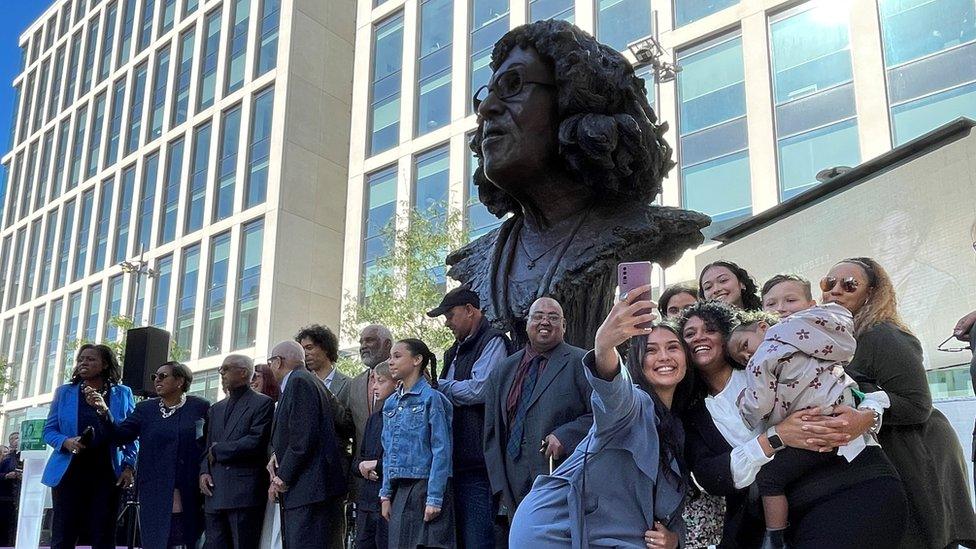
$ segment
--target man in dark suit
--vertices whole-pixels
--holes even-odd
[[[331,539],[333,529],[338,527],[329,520],[328,511],[346,491],[329,394],[323,383],[305,369],[304,350],[297,342],[289,340],[276,344],[267,361],[280,385],[282,394],[274,416],[271,445],[272,453],[267,467],[272,476],[268,495],[280,502],[283,549],[319,548],[323,546],[323,540]]]
[[[529,309],[526,346],[500,363],[490,374],[486,394],[485,427],[485,459],[493,493],[500,498],[502,512],[511,520],[518,505],[528,492],[537,476],[547,473],[577,446],[592,425],[591,390],[582,370],[582,359],[586,351],[564,342],[565,320],[560,304],[553,299],[544,297],[535,301]]]
[[[351,491],[355,484],[350,474],[352,459],[352,440],[354,436],[354,428],[350,412],[342,402],[347,401],[352,379],[340,372],[335,366],[338,356],[339,344],[337,336],[327,327],[317,324],[313,324],[300,330],[294,339],[304,348],[306,368],[322,381],[329,391],[338,442],[343,460],[343,473]],[[330,511],[329,520],[338,526],[332,530],[332,537],[326,546],[330,549],[343,549],[345,545],[346,524],[345,503],[344,499],[337,499]],[[355,500],[355,493],[350,499]]]
[[[205,497],[204,502],[207,548],[258,549],[264,515],[268,478],[264,471],[274,408],[272,399],[251,389],[249,385],[254,372],[253,360],[243,355],[230,354],[225,358],[219,370],[222,385],[227,397],[210,408],[207,423],[207,451],[201,463],[200,488]]]

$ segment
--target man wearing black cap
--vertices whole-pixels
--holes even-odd
[[[491,370],[509,354],[511,342],[505,334],[490,326],[482,314],[478,295],[464,285],[447,293],[438,307],[427,313],[429,317],[445,316],[445,324],[457,338],[452,347],[446,351],[438,387],[450,400],[454,406],[453,425],[453,481],[458,544],[461,549],[494,548],[494,519],[496,512],[484,457],[483,444],[485,385]]]

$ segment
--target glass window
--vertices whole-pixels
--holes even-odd
[[[30,300],[33,296],[37,262],[40,242],[41,223],[41,219],[37,219],[31,224],[25,269],[25,281],[19,301],[21,304]]]
[[[16,235],[13,258],[15,258],[11,265],[11,270],[4,309],[10,309],[16,302],[20,288],[20,262],[15,259],[22,257],[24,243],[26,232],[26,227],[22,227],[17,231]]]
[[[17,121],[18,109],[22,98],[21,89],[21,84],[14,85],[14,89],[15,99],[14,97],[12,112],[10,116],[10,121]],[[13,122],[9,124],[8,145],[8,149],[12,149],[19,141],[15,142],[16,130],[19,125]]]
[[[403,23],[402,13],[374,26],[372,51],[374,56],[370,95],[371,99],[370,120],[369,153],[375,154],[391,148],[399,142],[400,94],[402,61]]]
[[[78,239],[75,250],[73,282],[83,277],[87,274],[87,255],[93,214],[94,202],[94,189],[89,189],[83,193],[81,200],[81,208],[79,211],[78,230],[77,231]]]
[[[65,371],[66,368],[73,364],[74,357],[73,353],[68,344],[77,340],[79,336],[79,330],[81,314],[81,290],[75,292],[68,297],[67,316],[64,337],[64,353],[62,357],[61,365],[58,369],[58,374]]]
[[[200,251],[200,244],[195,244],[184,249],[179,284],[176,317],[176,324],[174,334],[176,345],[187,350],[191,350],[196,310],[196,298],[199,273]]]
[[[12,400],[24,396],[24,384],[20,382],[23,370],[23,363],[26,346],[28,327],[28,313],[24,312],[17,316],[17,333],[13,350],[13,356],[9,367],[10,377],[16,382],[16,386],[12,387],[8,393],[8,400]]]
[[[141,131],[143,112],[143,105],[145,98],[148,68],[147,62],[143,62],[134,70],[134,85],[131,92],[129,114],[129,126],[125,152],[125,156],[136,150],[140,146]]]
[[[97,283],[90,286],[88,290],[87,314],[83,331],[83,339],[88,342],[97,342],[97,332],[99,325],[100,312],[102,309],[101,301],[102,293],[102,283]]]
[[[46,305],[42,305],[34,309],[31,335],[28,352],[28,366],[26,376],[30,386],[25,396],[36,396],[39,392],[41,360],[44,356],[42,351]]]
[[[142,20],[140,29],[137,53],[143,51],[150,43],[152,39],[153,20],[155,9],[155,0],[143,0],[141,15]]]
[[[44,106],[44,102],[48,97],[48,83],[50,59],[43,60],[39,71],[40,75],[40,82],[38,88],[38,99],[35,103],[32,115],[33,117],[33,126],[35,131],[41,128],[42,124],[42,117],[45,112]]]
[[[212,125],[209,121],[194,130],[190,180],[187,191],[188,195],[187,202],[189,206],[185,220],[185,233],[189,234],[202,228],[204,220],[204,210],[209,164]]]
[[[9,365],[10,350],[10,346],[12,342],[13,322],[14,318],[10,317],[3,321],[3,328],[2,337],[0,337],[0,350],[2,350],[2,359],[7,360]]]
[[[49,95],[47,110],[45,121],[52,118],[58,113],[59,101],[61,94],[61,86],[63,78],[65,50],[65,46],[60,46],[55,55],[55,62],[51,82],[51,91]]]
[[[257,55],[256,77],[262,75],[274,68],[276,64],[279,28],[280,0],[263,0],[261,7],[261,19],[259,23],[259,43]]]
[[[176,84],[173,91],[174,95],[172,113],[172,125],[176,126],[185,122],[188,116],[190,86],[193,61],[193,55],[195,35],[195,29],[191,28],[182,35],[180,39],[179,64]]]
[[[194,373],[193,381],[187,394],[193,396],[205,399],[211,402],[216,402],[222,393],[221,379],[219,374],[216,369],[207,371]]]
[[[35,210],[41,208],[47,200],[49,193],[49,186],[51,170],[51,154],[54,143],[54,128],[52,127],[45,135],[42,144],[39,168],[39,176],[34,198],[34,203],[33,207]]]
[[[384,230],[394,221],[396,202],[396,166],[368,175],[366,183],[367,190],[365,210],[362,268],[360,277],[361,281],[365,282],[370,275],[376,271],[376,260],[388,254],[391,244],[389,237]],[[363,284],[360,294],[363,298],[368,297],[368,288]]]
[[[19,191],[20,179],[20,169],[23,159],[23,150],[14,157],[12,168],[9,173],[9,188],[6,211],[9,214],[6,216],[5,227],[10,226],[12,222],[17,216],[17,200]]]
[[[235,327],[233,349],[236,350],[255,346],[260,283],[261,262],[263,247],[263,220],[259,219],[242,226],[241,249],[238,270],[239,275],[235,308],[234,323]]]
[[[490,62],[491,52],[495,42],[503,36],[509,29],[509,0],[472,0],[469,8],[470,18],[470,40],[469,49],[471,53],[468,95],[472,95],[482,86],[488,84],[491,74]],[[472,107],[471,102],[467,101],[469,115]]]
[[[24,141],[29,134],[34,92],[35,80],[36,75],[33,71],[28,77],[23,100],[23,108],[21,112],[19,138],[18,143]]]
[[[879,1],[894,145],[900,145],[958,117],[976,118],[976,65],[972,61],[976,56],[976,4],[971,0],[883,0]]]
[[[675,27],[680,27],[731,6],[738,4],[738,0],[674,0],[674,23]]]
[[[110,221],[112,210],[114,187],[114,180],[110,178],[103,182],[100,199],[94,251],[92,258],[92,272],[96,272],[108,267],[105,262],[107,253]]]
[[[161,238],[160,245],[170,242],[175,238],[177,225],[177,209],[179,201],[179,190],[181,182],[184,144],[184,140],[182,137],[169,144],[165,181],[163,188],[162,205],[162,211],[160,231]]]
[[[100,82],[109,76],[112,67],[111,60],[113,49],[117,16],[117,5],[113,2],[106,10],[106,19],[103,37],[102,36],[100,69],[99,76],[97,81]]]
[[[54,180],[53,178],[51,200],[57,198],[61,193],[61,181],[66,171],[66,166],[68,151],[68,142],[70,135],[70,118],[65,117],[60,123],[58,136],[57,149],[55,157]]]
[[[176,0],[163,0],[162,11],[162,15],[160,25],[160,36],[172,29],[174,22],[176,11]]]
[[[241,108],[239,104],[230,110],[223,113],[222,122],[220,149],[218,155],[217,191],[214,203],[214,220],[220,220],[232,215],[234,208],[234,190],[236,178],[237,157],[239,148],[241,116]]]
[[[115,164],[118,158],[119,143],[121,136],[122,119],[124,106],[125,84],[125,79],[123,78],[114,84],[112,96],[111,118],[109,124],[109,135],[107,148],[103,168],[109,167]]]
[[[204,320],[204,346],[203,356],[213,356],[221,353],[223,337],[223,326],[226,302],[226,289],[229,263],[230,241],[230,233],[226,232],[211,238],[210,253]]]
[[[60,242],[55,274],[56,284],[56,288],[60,288],[64,286],[67,280],[68,268],[68,263],[70,255],[72,234],[70,229],[73,227],[75,214],[75,201],[72,199],[65,204],[62,214],[60,232]]]
[[[67,190],[70,190],[76,187],[80,181],[81,167],[83,164],[83,149],[85,142],[85,133],[87,125],[87,106],[83,106],[78,111],[75,118],[75,134],[73,144]]]
[[[162,329],[166,328],[170,290],[172,275],[172,266],[173,258],[171,254],[158,259],[156,266],[156,275],[154,279],[153,300],[151,311],[151,325]]]
[[[530,0],[529,7],[529,16],[531,21],[537,21],[551,19],[562,19],[572,23],[574,20],[574,0]]]
[[[19,218],[24,218],[30,211],[30,207],[32,203],[32,193],[37,189],[34,184],[35,168],[37,157],[37,153],[38,141],[31,143],[28,150],[27,161],[24,169],[23,192],[21,198]]]
[[[451,0],[426,0],[421,7],[421,28],[418,70],[418,104],[416,118],[416,134],[421,135],[450,123],[451,115],[451,73],[453,18],[453,9]]]
[[[271,132],[273,120],[274,87],[261,91],[254,100],[251,122],[247,179],[245,191],[245,209],[264,202],[266,197],[269,166]]]
[[[57,14],[51,16],[48,20],[46,24],[45,30],[44,49],[46,50],[50,49],[53,44],[54,40],[57,21]]]
[[[68,72],[65,76],[66,84],[64,88],[64,96],[62,102],[62,109],[66,109],[74,102],[79,65],[79,56],[81,52],[82,42],[82,35],[80,31],[73,35],[69,53]]]
[[[56,243],[55,239],[58,222],[58,210],[55,209],[48,212],[46,218],[46,224],[42,257],[40,279],[38,285],[39,290],[38,294],[43,295],[48,292],[49,284],[53,262],[54,251]],[[5,240],[4,254],[0,261],[0,267],[6,260],[6,247],[7,241]]]
[[[67,1],[62,5],[59,17],[59,38],[65,35],[68,30],[71,26],[71,14],[70,10],[71,6],[71,1]]]
[[[682,69],[677,78],[679,108],[679,152],[683,207],[712,215],[714,231],[720,230],[751,213],[751,196],[743,64],[741,39],[737,33],[721,37],[677,54]]]
[[[199,0],[186,0],[184,6],[184,10],[183,15],[185,17],[195,12],[199,5]]]
[[[245,66],[248,35],[250,0],[232,0],[231,11],[231,29],[228,46],[228,57],[226,81],[226,94],[232,93],[242,86],[245,78]]]
[[[51,303],[51,313],[46,338],[46,342],[45,359],[42,367],[40,376],[41,382],[40,393],[43,394],[53,391],[55,385],[54,381],[57,368],[57,352],[61,334],[61,320],[63,309],[63,300],[59,298]]]
[[[136,165],[132,164],[124,169],[121,176],[117,223],[115,234],[115,247],[112,259],[113,264],[119,263],[127,258],[128,242],[130,222],[135,186]]]
[[[122,315],[121,307],[123,292],[123,281],[122,274],[117,274],[110,278],[108,282],[108,288],[105,319],[103,331],[105,341],[116,341],[119,335],[118,328],[112,323],[113,319],[116,319]]]
[[[799,12],[791,10],[770,20],[770,37],[781,199],[785,200],[817,184],[816,175],[820,170],[836,166],[853,166],[860,163],[853,90],[852,71],[846,18],[834,16],[835,7],[827,5],[816,5]]]
[[[90,90],[95,69],[95,65],[97,52],[96,48],[99,31],[99,21],[97,17],[90,20],[85,50],[83,65],[82,79],[79,94],[84,95]]]
[[[143,167],[143,176],[140,195],[140,205],[135,243],[137,247],[131,254],[135,256],[152,248],[152,228],[159,160],[159,153],[154,153],[146,158]]]
[[[100,153],[102,141],[102,134],[106,104],[106,93],[101,93],[96,97],[93,110],[92,125],[89,135],[88,154],[88,159],[85,177],[90,178],[94,176],[97,172],[99,167]]]
[[[124,7],[119,44],[119,53],[116,67],[122,66],[128,61],[131,49],[132,39],[135,17],[135,11],[138,0],[124,0]]]
[[[597,27],[596,35],[600,42],[620,51],[626,50],[628,44],[648,36],[652,34],[651,17],[651,2],[647,0],[598,0]]]
[[[212,105],[215,99],[216,81],[216,74],[220,42],[220,36],[221,14],[220,9],[216,9],[207,14],[205,25],[205,40],[203,44],[199,81],[198,110],[202,110]]]
[[[413,205],[416,211],[432,222],[436,228],[442,228],[445,222],[448,208],[449,184],[449,148],[445,146],[415,157],[415,176],[413,200]],[[446,272],[444,261],[449,250],[443,249],[441,256],[441,260],[435,265],[430,266],[428,270],[435,283],[442,286],[445,282]]]
[[[5,293],[7,287],[9,270],[7,267],[9,257],[11,241],[12,236],[8,234],[7,236],[3,238],[2,249],[0,252],[0,306],[3,306]]]
[[[85,13],[87,4],[88,2],[85,0],[76,0],[75,7],[74,18],[74,22],[77,24],[83,17]]]
[[[154,86],[152,98],[150,118],[150,125],[148,129],[147,143],[152,141],[160,136],[164,128],[164,109],[168,88],[168,80],[170,51],[169,44],[157,52],[154,80]]]

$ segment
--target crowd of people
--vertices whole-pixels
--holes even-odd
[[[840,261],[821,279],[819,306],[807,279],[779,274],[759,288],[743,268],[724,260],[705,267],[696,286],[669,287],[655,304],[645,300],[646,286],[618,297],[588,351],[565,343],[566,314],[558,301],[544,296],[533,303],[526,319],[527,344],[518,349],[483,316],[478,295],[464,286],[449,291],[429,316],[442,318],[457,340],[440,360],[421,339],[395,339],[386,326],[369,325],[360,334],[361,373],[352,379],[337,370],[338,337],[325,326],[312,325],[274,346],[263,364],[239,354],[226,355],[219,370],[225,397],[214,404],[187,394],[194,374],[180,362],[160,364],[152,378],[157,397],[136,403],[131,390],[120,383],[119,361],[107,346],[81,346],[71,381],[56,390],[43,440],[55,449],[42,476],[54,500],[51,547],[116,547],[116,519],[122,493],[135,489],[143,548],[195,547],[203,539],[209,548],[310,547],[412,548],[648,547],[933,548],[976,545],[976,523],[962,450],[946,418],[932,405],[918,340],[898,315],[893,287],[883,268],[868,257]],[[13,452],[0,462],[5,487],[18,476],[17,456]]]

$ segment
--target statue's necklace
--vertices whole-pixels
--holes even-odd
[[[520,247],[528,260],[527,269],[531,270],[535,267],[537,262],[563,243],[566,239],[566,237],[562,238],[553,245],[540,254],[534,257],[528,251],[520,234],[518,238]]]

